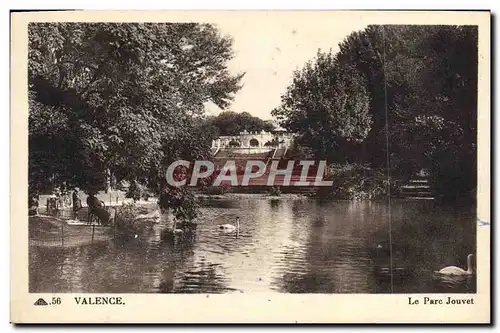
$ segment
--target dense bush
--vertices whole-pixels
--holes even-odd
[[[135,220],[138,215],[147,213],[147,208],[137,206],[133,203],[123,203],[122,206],[118,207],[117,208],[115,219],[116,229],[117,227],[118,232],[123,232],[130,235],[137,234],[141,234],[143,230],[151,225],[144,220]]]
[[[195,219],[198,215],[198,211],[199,205],[193,193],[186,187],[177,187],[167,186],[161,193],[158,202],[163,212],[164,211],[171,211],[176,220],[180,222],[190,222]]]
[[[137,207],[132,203],[125,203],[120,207],[118,208],[116,213],[115,220],[116,226],[121,228],[125,228],[131,226],[133,223],[135,218],[138,214],[139,213]]]
[[[374,200],[383,198],[388,195],[388,181],[387,174],[382,171],[377,170],[373,170],[364,166],[356,164],[348,164],[344,165],[335,165],[330,168],[329,175],[324,179],[333,182],[332,187],[324,187],[319,189],[316,193],[317,196],[323,198],[330,198],[348,200]],[[391,193],[395,193],[396,188],[394,183],[391,181]]]
[[[210,195],[223,195],[230,192],[231,188],[229,186],[221,184],[222,185],[216,186],[211,185],[209,186],[203,187],[201,191],[203,194]]]
[[[273,186],[269,191],[269,195],[274,196],[280,196],[282,193],[281,188],[277,186]]]

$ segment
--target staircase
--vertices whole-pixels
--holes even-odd
[[[217,156],[217,155],[220,150],[220,148],[218,147],[215,147],[211,148],[212,157],[213,156]]]
[[[280,148],[276,148],[274,151],[273,156],[272,154],[272,159],[280,159],[284,157],[286,153],[287,149],[287,148],[282,147]]]

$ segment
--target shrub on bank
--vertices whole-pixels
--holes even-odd
[[[140,234],[141,230],[148,226],[147,222],[143,220],[137,221],[136,218],[138,215],[146,213],[147,209],[137,206],[133,203],[125,203],[117,209],[115,220],[117,230],[122,231],[129,233],[136,234]]]
[[[269,191],[269,195],[272,196],[280,196],[282,193],[281,188],[277,186],[273,186]]]
[[[334,165],[330,167],[328,176],[324,179],[333,182],[332,187],[325,187],[318,189],[315,196],[322,198],[328,198],[344,200],[376,200],[386,197],[388,193],[388,183],[387,174],[380,170],[374,170],[365,166],[357,164],[348,164],[344,165]],[[391,182],[391,187],[395,185]]]
[[[198,212],[199,205],[192,191],[185,186],[181,187],[173,187],[169,186],[162,191],[159,197],[158,203],[162,211],[166,212],[170,211],[177,222],[191,222],[198,216],[199,210]]]
[[[204,187],[201,189],[201,193],[208,195],[223,195],[230,192],[230,187],[221,184],[220,186],[214,186],[212,185]]]
[[[137,208],[135,204],[129,202],[125,202],[119,207],[118,207],[116,215],[116,220],[127,220],[133,217],[136,212]]]
[[[123,205],[122,206],[117,208],[117,210],[115,218],[116,227],[119,228],[125,228],[129,227],[134,224],[133,223],[135,218],[139,213],[137,207],[132,203],[123,203]]]

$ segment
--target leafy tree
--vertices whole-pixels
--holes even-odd
[[[83,170],[89,167],[101,173],[106,167],[124,177],[133,177],[147,172],[152,168],[158,168],[174,155],[167,148],[182,135],[189,136],[183,138],[183,143],[196,141],[200,145],[207,144],[192,135],[193,119],[203,113],[203,104],[209,100],[222,107],[227,107],[238,89],[241,76],[230,76],[225,64],[232,56],[230,39],[219,35],[217,30],[210,25],[191,24],[49,23],[30,24],[29,31],[29,42],[30,124],[34,142],[42,137],[58,137],[61,141],[75,143],[63,152],[69,154],[63,160],[52,159],[51,164],[66,167],[71,159]],[[30,146],[34,164],[49,158],[53,152],[48,145]],[[45,128],[43,119],[57,114],[57,128]],[[85,165],[83,156],[87,156],[89,166]],[[85,187],[85,182],[81,179],[81,186]]]
[[[410,177],[422,168],[429,169],[439,194],[448,197],[467,195],[476,188],[477,56],[477,27],[469,26],[370,26],[364,30],[350,34],[339,45],[340,51],[335,55],[328,55],[331,59],[328,72],[319,70],[323,61],[319,55],[314,63],[307,63],[303,70],[294,76],[294,81],[285,94],[281,105],[274,113],[286,128],[302,134],[302,145],[311,148],[317,156],[324,156],[327,151],[332,151],[335,156],[329,160],[354,162],[368,165],[377,169],[387,168],[387,155],[389,151],[391,174],[399,176]],[[344,75],[340,82],[347,86],[362,86],[362,89],[346,89],[346,96],[356,101],[365,94],[368,101],[367,116],[371,121],[366,135],[357,135],[359,145],[348,147],[352,154],[346,153],[338,134],[343,132],[329,123],[321,111],[317,115],[313,110],[321,110],[325,100],[332,98],[332,91],[339,91],[333,78],[340,77],[343,71],[351,71],[352,75]],[[352,129],[352,122],[342,119],[343,114],[340,108],[329,108],[339,122]],[[355,110],[365,110],[361,102]],[[328,54],[320,53],[325,58]]]
[[[29,76],[30,118],[29,122],[30,184],[34,187],[45,187],[65,181],[89,191],[103,188],[107,169],[119,180],[126,179],[144,182],[155,180],[156,185],[162,177],[166,168],[176,157],[193,158],[206,155],[210,148],[210,140],[200,126],[205,104],[208,100],[223,108],[228,107],[240,87],[239,83],[243,74],[234,76],[229,73],[226,64],[232,57],[232,40],[219,34],[218,30],[210,24],[180,23],[31,23],[29,27]]]
[[[369,101],[362,77],[351,66],[340,66],[332,52],[326,53],[318,52],[316,59],[312,62],[308,62],[303,69],[294,73],[293,82],[282,98],[281,106],[271,112],[284,128],[291,132],[298,133],[298,143],[311,147],[317,159],[327,159],[331,161],[347,161],[350,150],[365,139],[372,122],[369,112]]]

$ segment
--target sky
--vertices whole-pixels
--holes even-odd
[[[229,110],[237,112],[248,112],[265,120],[272,119],[271,111],[280,104],[281,95],[285,92],[291,81],[294,70],[302,68],[306,62],[315,58],[318,49],[338,51],[338,44],[352,32],[364,29],[367,25],[352,17],[335,19],[331,17],[321,16],[310,19],[297,20],[292,17],[283,17],[267,15],[258,15],[258,20],[241,18],[237,19],[224,19],[214,23],[223,35],[230,35],[233,39],[233,48],[235,56],[228,64],[229,70],[234,74],[246,72],[242,80],[243,88],[235,94],[235,99]],[[209,113],[216,115],[222,111],[215,105],[211,103],[206,105]]]

